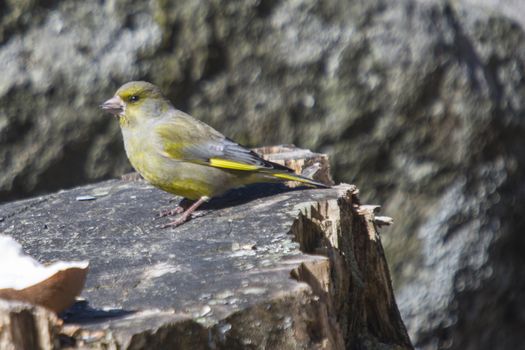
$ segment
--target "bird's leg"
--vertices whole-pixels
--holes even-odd
[[[182,215],[175,220],[168,223],[163,226],[162,228],[171,227],[176,227],[184,223],[189,220],[192,216],[192,213],[197,209],[204,203],[208,201],[209,201],[210,198],[206,196],[203,196],[200,198],[187,209],[182,213]]]
[[[182,213],[190,207],[191,202],[185,199],[182,199],[176,207],[168,209],[161,210],[158,217],[174,216]],[[170,202],[172,201],[171,199]]]

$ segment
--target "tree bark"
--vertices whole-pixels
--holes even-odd
[[[378,224],[389,224],[390,218],[374,216],[379,207],[360,205],[356,186],[343,184],[329,189],[288,188],[281,185],[256,185],[234,191],[209,203],[200,216],[175,229],[160,229],[166,218],[154,217],[169,205],[173,197],[144,183],[112,180],[28,200],[0,205],[0,230],[21,242],[26,251],[42,261],[90,259],[90,270],[83,295],[85,299],[60,316],[65,320],[60,337],[52,333],[64,346],[77,347],[147,349],[151,348],[214,349],[413,349],[394,298],[388,269],[377,228]],[[326,156],[282,146],[262,149],[273,151],[266,156],[303,172],[310,172],[319,181],[332,182]]]

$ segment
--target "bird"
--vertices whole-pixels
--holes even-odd
[[[100,105],[101,109],[118,117],[126,154],[133,168],[148,182],[154,186],[172,194],[184,197],[193,203],[187,208],[179,207],[171,213],[182,214],[164,227],[177,227],[190,219],[197,208],[212,198],[219,196],[231,189],[255,183],[297,181],[312,187],[325,188],[329,186],[297,174],[290,168],[266,160],[253,151],[228,138],[214,128],[182,111],[175,108],[156,85],[145,81],[131,81],[121,86],[112,97]]]

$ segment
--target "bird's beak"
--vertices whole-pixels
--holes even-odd
[[[106,111],[115,115],[119,115],[123,113],[125,105],[122,99],[117,95],[116,95],[111,98],[103,103],[103,104],[99,107],[105,111]]]

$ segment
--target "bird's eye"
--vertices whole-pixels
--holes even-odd
[[[137,102],[139,100],[139,96],[136,95],[132,95],[129,99],[130,102]]]

